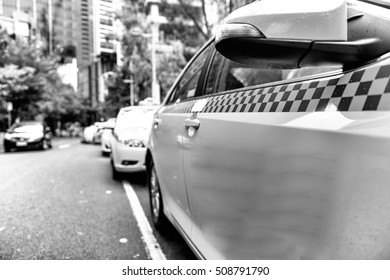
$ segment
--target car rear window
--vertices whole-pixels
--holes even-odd
[[[121,128],[119,129],[126,128],[143,127],[147,127],[151,124],[153,116],[153,115],[155,111],[156,110],[147,108],[149,109],[144,108],[146,109],[133,109],[130,111],[126,111],[122,112],[122,114],[118,116],[116,123],[116,128]]]

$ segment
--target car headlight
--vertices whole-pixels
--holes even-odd
[[[118,138],[118,141],[121,143],[130,147],[143,148],[145,147],[144,143],[140,140],[136,139],[124,139]]]
[[[4,138],[7,140],[11,140],[12,139],[12,135],[8,133],[5,133]]]

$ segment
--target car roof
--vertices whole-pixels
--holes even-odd
[[[130,106],[124,107],[120,110],[123,112],[126,112],[131,111],[137,109],[142,109],[140,110],[145,109],[145,110],[152,109],[157,109],[161,106],[155,106],[151,105],[153,106]]]
[[[27,125],[43,125],[43,123],[39,121],[20,121],[20,122],[13,124],[18,126]]]

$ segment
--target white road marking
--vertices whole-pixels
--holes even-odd
[[[159,244],[154,235],[151,227],[147,219],[142,207],[134,190],[130,183],[126,181],[122,181],[123,186],[125,190],[135,217],[146,245],[147,252],[153,260],[166,260],[166,257],[163,252]]]
[[[127,243],[128,241],[128,239],[124,238],[122,238],[118,241],[121,243]]]
[[[2,227],[1,229],[0,227],[0,232],[4,230],[5,228],[6,227]]]
[[[57,147],[60,149],[65,149],[70,147],[72,145],[68,144],[62,144]]]

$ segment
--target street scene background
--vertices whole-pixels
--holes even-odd
[[[133,189],[142,208],[137,215],[144,215],[150,225],[149,201],[144,172],[128,175],[120,181],[112,180],[109,157],[103,157],[99,145],[82,144],[81,138],[84,127],[115,117],[120,109],[129,105],[139,105],[143,102],[160,104],[182,69],[201,46],[212,37],[215,28],[227,14],[251,1],[229,0],[176,1],[160,0],[147,1],[135,0],[87,0],[73,1],[51,0],[1,0],[0,6],[0,259],[150,259],[151,255],[124,186]],[[48,126],[53,139],[51,151],[15,151],[6,154],[3,144],[4,134],[12,124],[27,120],[39,121]],[[194,255],[175,229],[171,228],[164,234],[153,232],[160,250],[166,259],[195,259]]]

